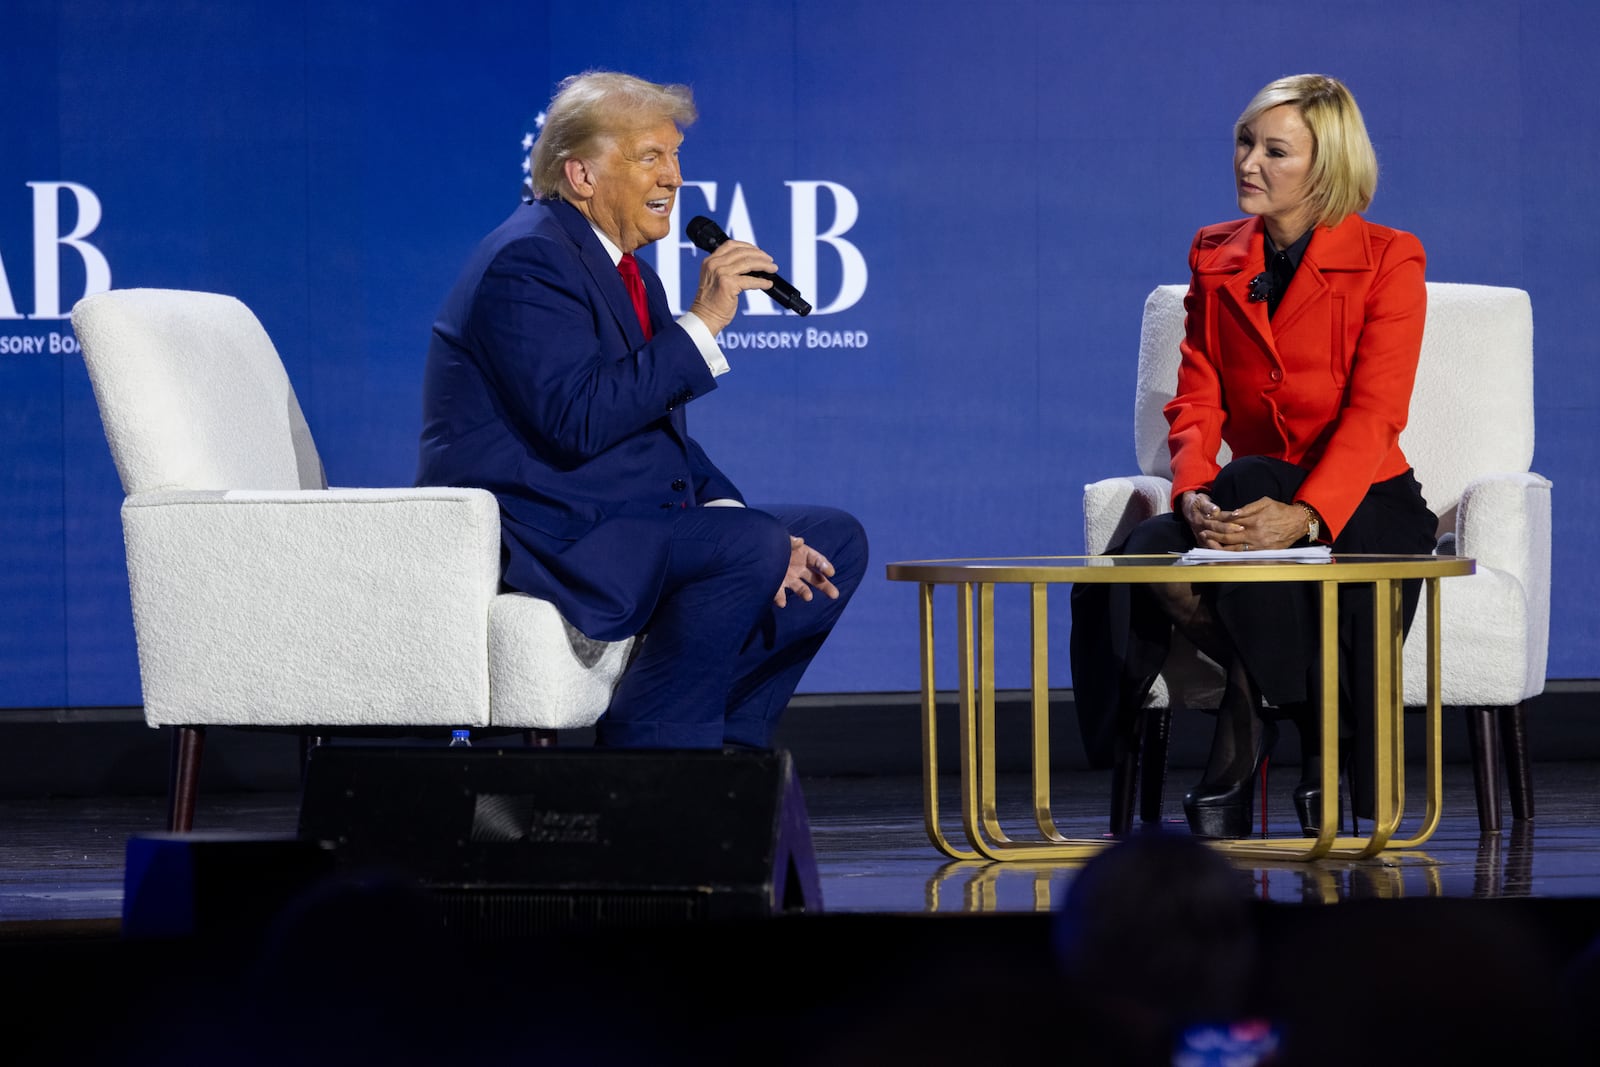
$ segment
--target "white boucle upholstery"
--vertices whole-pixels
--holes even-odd
[[[165,489],[286,489],[322,487],[321,467],[295,396],[275,348],[254,315],[234,297],[136,288],[88,297],[74,309],[72,321],[83,351],[108,441],[126,494]]]
[[[1454,517],[1455,554],[1475,559],[1475,574],[1441,581],[1441,653],[1443,702],[1448,705],[1499,707],[1514,705],[1544,691],[1549,629],[1551,511],[1550,482],[1536,473],[1522,472],[1488,476],[1466,484]],[[1404,650],[1404,694],[1407,705],[1420,706],[1426,697],[1426,611],[1420,608]]]
[[[1534,446],[1532,316],[1528,293],[1512,288],[1430,282],[1424,339],[1409,421],[1400,438],[1431,508],[1440,516],[1441,551],[1452,551],[1476,560],[1476,574],[1441,582],[1443,703],[1464,706],[1511,706],[1543,691],[1548,639],[1550,568],[1550,482],[1529,470]],[[1135,448],[1140,474],[1091,482],[1084,490],[1085,551],[1102,553],[1148,515],[1170,510],[1171,474],[1163,406],[1174,394],[1183,329],[1185,285],[1156,287],[1145,302],[1135,401]],[[1147,703],[1157,707],[1215,707],[1221,680],[1192,649],[1176,647]],[[1416,706],[1425,699],[1426,610],[1420,610],[1404,649],[1405,702]]]
[[[609,700],[634,649],[635,641],[605,642],[590,639],[566,622],[552,603],[520,593],[503,593],[495,598],[490,608],[490,643],[489,656],[493,717],[496,725],[523,728],[559,729],[592,725]]]
[[[109,291],[80,300],[71,315],[124,490],[122,516],[146,718],[149,725],[327,727],[434,725],[548,727],[591,725],[601,714],[634,642],[593,643],[569,628],[549,602],[499,593],[500,515],[493,494],[473,488],[327,489],[314,443],[276,350],[254,315],[238,300],[216,294],[150,289]]]
[[[299,491],[182,491],[136,494],[126,499],[122,511],[147,723],[154,725],[352,726],[378,724],[488,725],[488,610],[498,582],[499,518],[493,497],[481,491],[352,489]]]

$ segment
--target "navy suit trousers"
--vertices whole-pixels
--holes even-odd
[[[858,521],[842,510],[819,507],[736,508],[697,507],[676,512],[663,591],[638,648],[596,730],[596,743],[607,747],[712,748],[727,745],[770,748],[772,732],[807,666],[823,643],[864,575],[867,558],[867,538]],[[788,567],[791,534],[802,538],[834,563],[837,600],[815,591],[809,602],[790,592],[782,609],[773,601]]]

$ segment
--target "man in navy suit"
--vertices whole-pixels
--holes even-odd
[[[427,358],[418,484],[486,487],[500,500],[505,585],[553,602],[573,626],[598,641],[645,635],[597,728],[597,744],[622,747],[768,747],[777,718],[864,574],[868,546],[859,522],[841,510],[816,507],[752,508],[686,431],[685,406],[713,389],[729,365],[714,337],[733,320],[743,291],[771,287],[750,271],[777,272],[775,261],[753,244],[729,240],[704,259],[691,309],[674,322],[659,278],[632,253],[667,235],[680,176],[677,149],[696,113],[689,91],[605,71],[565,79],[552,101],[530,162],[535,199],[522,205],[477,247],[439,313]]]

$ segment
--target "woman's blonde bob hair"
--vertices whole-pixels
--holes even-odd
[[[1333,77],[1317,74],[1301,74],[1278,79],[1257,92],[1237,121],[1234,130],[1236,141],[1244,127],[1268,110],[1285,104],[1295,106],[1313,137],[1313,161],[1306,179],[1307,197],[1319,225],[1335,226],[1351,213],[1365,210],[1371,203],[1376,187],[1378,168],[1376,156],[1356,101],[1346,86]]]
[[[565,161],[592,150],[601,140],[670,120],[681,129],[693,123],[698,116],[689,87],[679,84],[660,85],[626,74],[604,71],[588,71],[563,79],[547,107],[544,125],[530,155],[530,179],[533,193],[542,200],[561,196]]]

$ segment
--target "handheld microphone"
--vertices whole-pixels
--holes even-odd
[[[771,281],[772,285],[765,293],[782,306],[802,316],[808,315],[813,308],[793,286],[778,274],[751,270],[751,276]],[[715,222],[704,216],[696,216],[687,223],[686,234],[697,247],[708,253],[713,252],[729,238]]]

